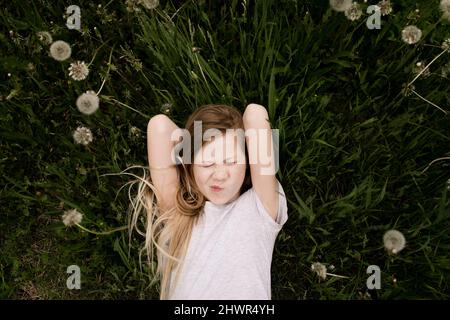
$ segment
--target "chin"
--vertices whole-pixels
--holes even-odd
[[[210,197],[209,201],[210,201],[215,204],[218,205],[222,205],[227,203],[231,201],[231,199],[223,200],[224,199],[220,200],[214,200],[213,201],[214,197],[215,196]]]

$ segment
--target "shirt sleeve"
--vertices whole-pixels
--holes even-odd
[[[278,210],[276,219],[274,220],[265,208],[262,202],[252,187],[252,194],[257,207],[258,214],[261,218],[269,227],[271,229],[277,232],[281,230],[288,218],[288,213],[287,202],[284,190],[277,178],[279,196],[278,201]]]

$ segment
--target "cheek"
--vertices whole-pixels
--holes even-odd
[[[246,165],[237,165],[233,168],[232,172],[233,176],[238,177],[236,178],[243,179],[245,177],[246,169]]]
[[[194,176],[199,186],[203,184],[203,183],[207,178],[207,174],[208,174],[206,170],[201,168],[194,168]]]

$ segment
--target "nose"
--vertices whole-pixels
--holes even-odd
[[[215,170],[213,175],[216,180],[223,180],[227,178],[228,174],[227,169],[224,167],[220,166],[216,166]]]

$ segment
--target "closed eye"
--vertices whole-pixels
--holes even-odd
[[[210,167],[214,164],[203,164],[202,167],[208,168],[206,167]]]

